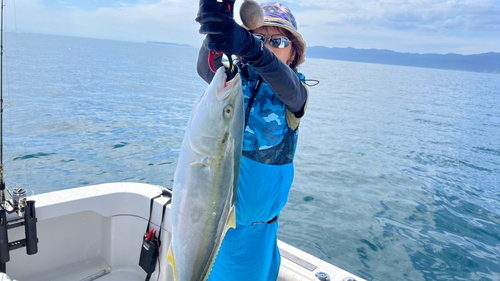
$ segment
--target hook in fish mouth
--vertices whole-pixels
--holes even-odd
[[[239,82],[241,78],[239,74],[236,74],[233,78],[233,79],[224,83],[222,87],[218,88],[216,91],[216,95],[217,99],[221,102],[229,98],[233,92],[234,92],[236,87],[235,84]]]

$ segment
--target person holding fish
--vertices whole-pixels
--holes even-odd
[[[206,35],[200,50],[197,69],[199,74],[207,83],[211,82],[214,75],[209,66],[209,52],[214,51],[238,56],[233,70],[241,75],[243,92],[245,97],[245,127],[236,206],[236,228],[228,230],[220,248],[209,276],[209,281],[236,280],[277,280],[281,260],[277,243],[278,220],[280,212],[286,203],[294,174],[293,162],[298,136],[299,123],[305,112],[309,93],[305,83],[305,76],[297,72],[297,67],[304,62],[306,44],[297,29],[295,18],[288,7],[279,3],[264,3],[257,7],[263,11],[263,21],[251,26],[242,27],[236,23],[232,15],[233,1],[201,0],[197,20],[200,24],[200,33]],[[213,59],[213,65],[219,68],[222,64],[222,54],[216,54]]]

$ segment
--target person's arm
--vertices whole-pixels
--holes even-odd
[[[291,68],[286,65],[263,45],[264,43],[235,22],[233,18],[223,11],[220,11],[220,7],[215,3],[206,3],[203,10],[200,9],[199,14],[196,20],[200,23],[200,34],[206,34],[205,44],[207,49],[214,50],[228,54],[240,55],[252,67],[259,73],[277,96],[284,102],[288,109],[298,117],[302,116],[307,97],[307,89],[300,82]],[[209,74],[199,68],[198,72],[206,81],[211,80]],[[206,62],[200,62],[203,58],[205,50],[201,49],[198,61],[198,66]]]
[[[308,92],[304,84],[300,80],[292,69],[284,63],[271,52],[267,48],[263,48],[261,55],[256,58],[247,61],[248,64],[258,72],[273,91],[276,96],[280,99],[295,116],[299,118],[303,116],[304,112],[304,108],[307,98]]]

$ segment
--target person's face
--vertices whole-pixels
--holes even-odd
[[[295,56],[292,47],[292,42],[290,41],[289,47],[283,48],[276,48],[270,45],[269,40],[266,40],[265,46],[275,55],[286,64],[289,65],[294,60]],[[283,30],[278,27],[272,27],[264,26],[266,27],[261,27],[253,31],[254,34],[259,34],[269,38],[276,35],[285,36]],[[288,38],[290,40],[292,39]]]

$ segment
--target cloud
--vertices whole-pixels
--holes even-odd
[[[465,28],[465,27],[467,23],[467,18],[464,16],[457,16],[456,18],[444,20],[443,27],[448,28]]]
[[[196,8],[198,1],[191,0],[185,1],[173,1],[163,0],[156,3],[140,3],[133,5],[121,2],[115,7],[108,7],[93,9],[72,9],[60,10],[51,8],[45,5],[39,0],[17,0],[16,5],[17,31],[23,31],[98,38],[143,42],[148,40],[155,41],[165,41],[179,43],[197,44],[201,39],[197,36],[198,25],[194,20],[196,13]]]
[[[302,0],[289,0],[284,3],[291,7],[297,20],[299,29],[309,46],[321,45],[331,47],[381,48],[399,51],[422,52],[433,46],[435,52],[484,52],[500,50],[500,42],[497,38],[500,31],[500,4],[499,0],[372,0],[318,0],[314,1]],[[11,13],[6,25],[7,31],[16,26],[18,31],[24,31],[143,42],[148,41],[161,41],[199,46],[203,38],[198,32],[199,26],[194,20],[197,12],[198,0],[113,0],[88,1],[66,0],[15,0],[17,16],[14,17],[12,9],[6,9],[7,13]],[[238,11],[242,1],[237,1],[235,18],[239,18]],[[12,18],[17,18],[17,23],[13,23]]]
[[[402,1],[386,0],[348,1],[344,0],[336,1],[324,1],[326,0],[313,1],[291,0],[292,4],[302,6],[302,11],[306,11],[321,17],[321,14],[327,14],[338,19],[342,23],[356,25],[374,25],[382,27],[398,29],[418,29],[422,26],[434,25],[437,29],[441,29],[463,27],[465,31],[471,31],[482,30],[487,23],[487,29],[500,31],[500,2],[497,0],[475,1],[461,0],[424,0]],[[450,23],[457,18],[461,19],[461,25],[453,24]],[[323,12],[318,14],[318,10]]]
[[[319,0],[315,1],[287,0],[293,4],[299,28],[310,45],[321,45],[330,38],[329,47],[348,47],[386,48],[398,51],[408,51],[417,52],[424,49],[423,45],[434,46],[434,52],[444,53],[451,52],[479,52],[500,51],[500,40],[496,39],[500,33],[500,0],[413,0],[409,1],[391,0],[341,0],[335,1]]]

